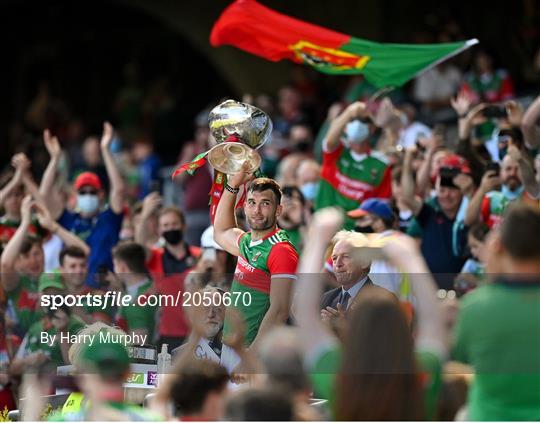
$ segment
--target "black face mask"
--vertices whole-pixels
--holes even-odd
[[[371,225],[370,225],[362,227],[358,226],[355,227],[355,231],[361,233],[375,233]]]
[[[174,229],[172,230],[164,231],[162,234],[163,237],[169,245],[178,245],[183,239],[183,231],[179,229]]]

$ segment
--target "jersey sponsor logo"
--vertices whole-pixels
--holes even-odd
[[[256,261],[257,261],[259,257],[260,257],[262,253],[259,251],[255,253],[252,257],[251,261],[255,262]]]

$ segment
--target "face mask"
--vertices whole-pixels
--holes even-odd
[[[300,191],[301,191],[305,199],[309,201],[313,201],[315,198],[317,194],[318,188],[318,182],[309,182],[304,184],[300,187]]]
[[[162,233],[163,238],[165,239],[168,244],[173,245],[177,245],[181,242],[183,238],[183,234],[182,230],[178,229],[172,229],[174,230],[169,230]]]
[[[509,201],[513,201],[517,199],[523,194],[524,188],[525,187],[521,186],[516,190],[512,192],[509,187],[505,185],[502,185],[502,190],[501,188],[502,193]]]
[[[362,227],[358,226],[355,227],[355,231],[361,233],[375,233],[371,225],[370,225]]]
[[[93,214],[99,207],[99,199],[97,195],[89,194],[78,194],[77,197],[77,207],[82,213],[87,214]]]
[[[353,120],[346,125],[345,132],[345,138],[344,143],[346,147],[350,147],[351,144],[360,144],[366,140],[369,134],[369,126],[359,120]]]

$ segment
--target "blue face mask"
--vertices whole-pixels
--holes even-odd
[[[313,201],[315,198],[317,194],[318,190],[318,182],[310,182],[303,184],[300,188],[300,190],[307,201]]]
[[[97,195],[89,194],[78,194],[77,197],[77,207],[79,211],[85,214],[92,214],[98,210],[99,206],[99,198]]]
[[[505,198],[509,200],[509,201],[513,201],[517,199],[523,194],[524,190],[524,186],[520,186],[519,188],[514,191],[511,191],[508,186],[504,185],[502,185],[502,187],[501,191]]]

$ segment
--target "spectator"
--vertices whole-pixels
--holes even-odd
[[[219,364],[225,368],[230,375],[239,361],[238,357],[230,347],[222,343],[223,328],[225,309],[223,298],[224,293],[221,289],[210,286],[206,286],[203,290],[199,291],[203,298],[211,298],[212,304],[208,306],[202,306],[202,310],[197,314],[197,318],[203,318],[196,322],[192,323],[203,326],[203,336],[191,340],[196,345],[193,356],[201,360],[210,361]],[[181,346],[173,350],[175,360],[182,356],[185,351],[190,349],[189,341]],[[191,338],[196,338],[198,334],[192,331]]]
[[[211,360],[203,358],[198,360],[179,361],[172,371],[172,378],[167,387],[168,395],[175,411],[174,415],[181,420],[210,421],[216,421],[223,420],[224,413],[225,399],[229,377],[225,368]]]
[[[314,160],[311,159],[302,161],[298,167],[296,172],[297,184],[305,200],[311,208],[317,196],[320,181],[321,173],[321,166]]]
[[[117,325],[128,334],[138,335],[142,339],[148,341],[143,343],[152,343],[154,339],[156,320],[156,307],[155,302],[150,303],[147,298],[155,292],[154,287],[145,264],[146,258],[144,247],[136,243],[127,243],[117,246],[113,250],[114,271],[116,275],[125,285],[125,294],[129,295],[129,306],[121,306],[118,311],[117,320]]]
[[[309,211],[306,208],[306,202],[300,190],[294,186],[284,186],[283,191],[282,204],[283,208],[282,212],[278,219],[279,227],[286,231],[294,247],[298,250],[302,248],[302,239],[304,234],[306,221],[308,220],[308,215]]]
[[[103,299],[103,306],[97,306],[92,303],[96,297],[104,295],[104,291],[91,288],[85,284],[86,277],[88,269],[88,255],[89,249],[84,250],[77,246],[68,246],[61,251],[59,259],[60,267],[53,272],[41,275],[39,283],[40,289],[42,292],[41,285],[49,281],[53,281],[64,290],[68,294],[83,298],[83,307],[76,306],[72,308],[73,314],[80,318],[84,323],[88,324],[99,321],[109,324],[113,323],[113,310],[110,304],[106,304]],[[93,297],[91,302],[89,295]]]
[[[313,275],[318,271],[327,244],[341,224],[342,218],[338,211],[326,209],[317,212],[309,229],[309,240],[303,253],[299,269],[299,281],[296,289],[295,302],[300,339],[317,397],[329,399],[337,420],[396,420],[419,419],[424,415],[428,418],[434,416],[440,379],[441,362],[445,352],[442,320],[437,307],[435,285],[413,240],[405,236],[401,236],[382,247],[382,254],[395,266],[410,274],[413,291],[418,303],[418,321],[416,343],[412,339],[408,325],[395,296],[383,289],[375,290],[368,286],[354,304],[342,346],[318,319],[318,301],[321,291],[321,279]],[[417,363],[429,376],[428,383],[421,383],[416,372]],[[380,401],[381,392],[385,392],[385,401]],[[422,394],[425,400],[425,411],[422,410]]]
[[[487,242],[487,273],[494,276],[494,281],[473,291],[463,299],[456,326],[453,353],[456,360],[473,365],[475,376],[468,400],[467,419],[474,420],[540,420],[540,380],[538,376],[540,372],[540,321],[537,316],[540,305],[540,291],[538,281],[538,264],[540,260],[540,247],[539,238],[530,235],[540,233],[540,214],[538,210],[522,204],[512,205],[500,227],[494,230]]]
[[[368,125],[361,120],[368,118],[368,109],[364,103],[357,102],[352,104],[336,118],[332,122],[327,135],[323,143],[323,162],[321,172],[321,180],[316,201],[316,209],[328,206],[338,206],[348,211],[355,209],[364,200],[371,197],[391,198],[391,169],[385,156],[376,151],[370,151],[369,145],[366,141],[369,133]],[[352,221],[347,221],[346,228],[352,228]]]
[[[384,240],[397,235],[396,226],[396,216],[388,203],[383,200],[375,198],[370,198],[362,203],[359,209],[349,212],[348,216],[356,220],[356,231],[363,233],[373,233],[378,234],[371,239],[385,243]],[[372,260],[370,268],[369,277],[375,285],[383,287],[401,298],[403,293],[406,297],[406,287],[407,281],[403,280],[402,276],[397,268],[389,266],[387,262],[380,260]]]
[[[21,205],[21,222],[15,233],[6,246],[1,258],[2,287],[7,294],[8,309],[7,314],[14,320],[7,322],[10,331],[22,337],[34,322],[40,318],[37,305],[38,280],[43,271],[44,265],[44,256],[41,239],[26,235],[31,221],[31,212],[32,208],[36,209],[38,219],[42,227],[58,235],[66,245],[76,246],[88,252],[88,247],[84,242],[52,220],[48,210],[42,205],[33,201],[30,196],[26,196]]]
[[[450,105],[450,98],[455,95],[459,88],[462,80],[462,75],[458,68],[446,61],[423,73],[415,80],[414,91],[413,95],[415,100],[422,104],[422,112],[426,115],[435,114],[442,109],[449,109]]]
[[[189,245],[185,242],[183,236],[186,225],[182,211],[173,206],[160,209],[158,217],[158,231],[164,242],[164,247],[153,247],[147,251],[147,267],[155,281],[155,287],[158,293],[164,295],[173,295],[175,299],[179,292],[184,292],[184,281],[188,273],[195,264],[200,254],[200,249]],[[162,305],[158,330],[160,338],[159,344],[167,343],[171,348],[176,348],[182,344],[189,331],[182,307],[177,307],[172,304]],[[146,231],[147,221],[157,210],[161,203],[161,199],[157,193],[153,193],[145,198],[139,226],[136,232],[136,240],[143,245],[148,245],[149,238]]]
[[[231,421],[290,421],[294,419],[292,399],[287,397],[285,393],[275,388],[251,388],[241,390],[230,397],[226,405],[225,415],[225,419]]]
[[[42,180],[40,190],[51,214],[66,229],[74,233],[86,242],[91,247],[87,284],[93,287],[97,287],[97,282],[96,274],[107,269],[112,270],[111,248],[118,242],[123,218],[123,191],[124,183],[109,149],[113,135],[113,128],[107,121],[104,125],[104,131],[101,141],[101,150],[111,185],[111,190],[109,196],[109,205],[104,207],[100,205],[103,199],[104,193],[101,182],[96,174],[88,172],[80,174],[75,181],[74,187],[77,192],[77,204],[76,211],[68,211],[63,202],[56,202],[53,187],[55,171],[61,151],[58,140],[54,138],[50,139],[45,138],[45,144],[51,156],[50,162]]]
[[[472,70],[468,73],[465,76],[462,88],[473,97],[475,103],[482,102],[488,102],[493,103],[512,99],[515,95],[513,82],[507,71],[502,69],[495,70],[493,66],[493,58],[484,51],[478,51],[473,59],[473,63]]]
[[[306,119],[301,108],[301,96],[297,89],[291,86],[283,86],[278,93],[278,108],[279,114],[274,120],[274,129],[284,137],[289,137],[291,128],[295,125],[304,124]]]
[[[206,164],[191,176],[184,173],[177,177],[176,182],[181,185],[183,192],[182,208],[185,213],[187,224],[185,238],[190,245],[199,246],[200,237],[205,228],[209,226],[210,222],[208,210],[208,194],[212,186],[213,172],[209,164]],[[209,112],[203,109],[197,116],[195,120],[195,132],[193,141],[185,143],[180,154],[178,163],[183,163],[190,162],[198,155],[207,151],[216,144],[210,133],[208,125],[208,118]]]
[[[154,151],[153,145],[150,139],[143,137],[136,139],[132,148],[132,153],[137,166],[139,181],[139,192],[138,199],[141,200],[143,199],[152,192],[160,192],[161,186],[159,171],[160,171],[162,165],[160,159]]]
[[[84,141],[82,147],[82,158],[75,162],[72,167],[71,180],[75,180],[80,173],[89,172],[96,174],[99,178],[101,184],[104,188],[105,191],[108,191],[109,185],[109,180],[106,168],[102,161],[100,151],[100,139],[96,136],[89,136]]]

